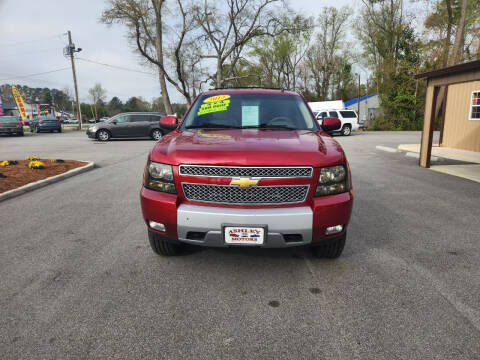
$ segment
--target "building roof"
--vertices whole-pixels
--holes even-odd
[[[457,73],[465,72],[473,70],[480,70],[480,60],[455,65],[422,73],[415,75],[415,79],[440,77]]]
[[[357,103],[358,101],[358,97],[354,97],[356,98],[352,98],[344,102],[344,106],[347,107]],[[375,93],[371,94],[360,97],[360,101],[363,101],[367,99],[377,95],[378,94]]]

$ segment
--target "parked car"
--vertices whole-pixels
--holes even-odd
[[[78,124],[78,120],[75,118],[65,118],[63,122],[63,123],[68,124]]]
[[[15,134],[20,136],[24,136],[23,124],[21,120],[17,119],[17,117],[13,116],[0,116],[0,134]]]
[[[160,119],[165,116],[165,114],[153,112],[133,112],[131,113],[121,113],[105,121],[89,126],[86,133],[89,138],[93,138],[102,141],[107,141],[111,138],[144,137],[150,137],[155,140],[159,140],[168,130],[160,128]]]
[[[280,248],[298,246],[310,246],[316,256],[331,258],[339,257],[344,247],[353,201],[351,175],[346,157],[341,147],[328,133],[340,129],[340,119],[324,117],[321,128],[303,98],[296,93],[280,90],[254,89],[224,89],[202,93],[193,103],[180,125],[170,124],[175,130],[158,141],[149,154],[140,195],[142,212],[148,231],[149,242],[154,252],[166,256],[179,254],[186,244],[216,247],[251,246],[270,248]]]
[[[341,126],[340,133],[344,136],[350,136],[351,132],[359,128],[359,120],[357,114],[354,110],[343,109],[339,110],[325,110],[318,112],[316,116],[321,126],[322,119],[326,117],[334,117],[338,118],[341,122]]]
[[[52,115],[41,115],[43,116],[39,116],[31,121],[29,126],[32,132],[38,133],[42,131],[46,131],[53,132],[53,131],[62,132],[62,129],[60,121]]]
[[[106,117],[103,117],[99,119],[99,122],[104,122],[108,120],[110,118]]]

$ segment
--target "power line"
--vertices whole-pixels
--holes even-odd
[[[39,73],[29,74],[30,75],[15,76],[11,75],[14,77],[8,78],[0,79],[0,81],[15,80],[15,79],[26,78],[41,75],[57,72],[71,69],[68,66],[67,68],[63,68],[49,71]]]
[[[79,57],[76,57],[76,59],[87,62],[112,68],[113,68],[126,71],[134,72],[149,75],[156,75],[153,73],[147,72],[129,68],[113,65],[92,60]]]

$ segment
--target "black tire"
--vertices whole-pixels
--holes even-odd
[[[58,133],[61,133],[62,131],[61,127],[58,131]]]
[[[101,129],[97,131],[96,136],[97,140],[102,141],[107,141],[111,138],[111,134],[108,130],[102,129]],[[101,135],[104,134],[106,135]]]
[[[342,253],[345,245],[346,237],[346,233],[338,238],[331,240],[326,240],[325,244],[323,244],[312,247],[312,251],[315,256],[319,258],[323,258],[334,259],[339,258]]]
[[[182,245],[173,243],[166,240],[160,235],[149,231],[148,234],[150,244],[152,249],[156,254],[164,256],[175,256],[180,254],[182,250]]]
[[[153,140],[157,141],[161,139],[162,136],[163,138],[163,132],[159,129],[152,129],[150,135],[150,136]],[[161,136],[157,137],[156,133],[158,132],[160,135]]]
[[[351,126],[350,124],[346,124],[342,127],[341,134],[344,136],[349,136],[351,133]]]
[[[40,131],[38,127],[35,127],[35,133],[40,133]]]

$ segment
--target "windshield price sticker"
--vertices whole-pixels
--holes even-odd
[[[217,96],[210,97],[204,100],[202,104],[197,113],[197,117],[198,116],[211,113],[224,111],[228,110],[230,103],[230,95],[219,95]]]

